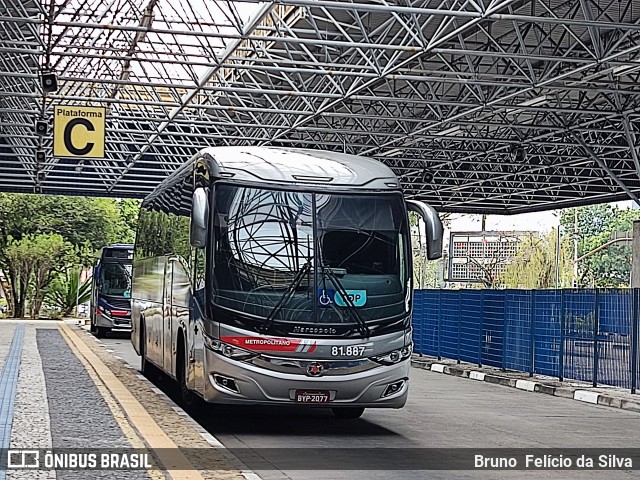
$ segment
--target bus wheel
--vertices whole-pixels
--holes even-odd
[[[180,334],[178,341],[178,349],[176,359],[176,378],[178,383],[180,398],[183,408],[188,412],[193,413],[198,404],[198,397],[187,387],[186,370],[187,362],[184,342]]]
[[[108,329],[104,327],[98,326],[96,326],[96,331],[95,335],[97,338],[101,338],[105,337],[108,331]]]
[[[147,359],[146,352],[146,348],[145,327],[143,322],[141,322],[140,342],[141,364],[141,372],[147,379],[152,380],[156,373],[154,367]]]
[[[356,419],[360,417],[364,412],[365,408],[361,407],[345,407],[341,408],[332,408],[333,413],[336,418],[343,419]]]

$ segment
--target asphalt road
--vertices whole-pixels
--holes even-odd
[[[637,478],[639,471],[569,470],[518,471],[498,470],[451,470],[427,471],[409,470],[429,456],[442,454],[442,463],[453,461],[446,454],[469,454],[449,449],[469,448],[473,455],[482,448],[498,449],[492,453],[499,455],[507,448],[523,448],[522,453],[536,453],[534,449],[594,448],[597,454],[604,448],[631,448],[640,446],[640,414],[466,379],[413,368],[409,400],[405,408],[398,410],[370,409],[358,420],[338,420],[327,410],[215,406],[196,420],[228,448],[237,449],[240,456],[249,454],[248,462],[264,480],[291,478],[297,480],[321,479],[444,478],[516,478],[532,476],[538,478]],[[138,369],[140,361],[127,338],[103,339],[108,348]],[[339,469],[313,470],[315,464],[323,467],[334,460]],[[369,459],[376,470],[360,471],[364,459]],[[291,461],[297,454],[307,463],[302,465]],[[386,462],[401,471],[392,471],[385,468]],[[426,450],[436,448],[447,449],[441,452]],[[633,460],[640,468],[640,457]],[[286,465],[280,470],[273,465]],[[354,448],[363,448],[360,454]]]

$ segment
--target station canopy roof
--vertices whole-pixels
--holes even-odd
[[[328,149],[373,157],[389,165],[400,178],[407,198],[423,199],[442,211],[517,213],[633,198],[640,192],[640,2],[636,0],[369,0],[302,0],[270,2],[194,0],[0,0],[0,191],[142,197],[201,147],[221,145],[263,145]],[[104,158],[53,156],[53,112],[57,105],[106,107],[106,145]],[[58,90],[44,92],[42,84],[55,73]],[[45,122],[47,132],[41,136],[34,129],[37,121]]]

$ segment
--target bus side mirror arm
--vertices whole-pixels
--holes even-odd
[[[205,247],[207,238],[207,226],[209,215],[209,208],[208,195],[205,188],[200,187],[195,189],[192,198],[192,203],[190,223],[190,245],[195,248],[201,248]]]
[[[426,246],[427,250],[426,255],[428,260],[434,260],[442,257],[443,245],[443,236],[444,232],[442,223],[437,213],[434,208],[420,201],[410,200],[406,200],[407,209],[416,213],[422,218],[425,224],[427,239]]]

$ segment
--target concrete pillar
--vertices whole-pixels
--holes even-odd
[[[640,220],[634,221],[633,225],[632,256],[632,263],[631,286],[633,288],[640,288]]]
[[[579,275],[578,260],[579,232],[578,209],[574,207],[574,233],[573,237],[574,243],[574,265],[573,263],[574,270],[574,274],[573,287],[576,288],[578,287],[578,273]]]

